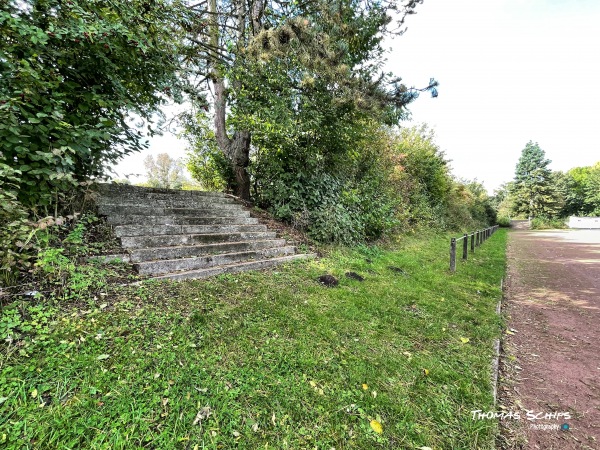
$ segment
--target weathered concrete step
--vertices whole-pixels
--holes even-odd
[[[286,256],[273,258],[227,265],[204,269],[172,273],[154,277],[152,278],[158,280],[171,279],[175,280],[194,279],[200,279],[226,273],[234,273],[252,270],[256,270],[271,267],[276,265],[301,259],[314,258],[316,254],[297,254]]]
[[[257,224],[245,225],[231,225],[227,224],[213,225],[169,225],[128,225],[116,226],[114,230],[117,237],[134,236],[148,236],[161,235],[184,234],[198,234],[219,233],[242,232],[259,232],[268,231],[266,225]]]
[[[211,192],[192,190],[182,190],[142,187],[123,184],[107,183],[100,183],[95,186],[96,191],[104,197],[122,197],[153,198],[181,197],[184,198],[226,198],[230,199],[232,197],[220,192]]]
[[[155,215],[173,215],[218,217],[249,217],[250,213],[237,205],[233,208],[222,208],[215,206],[208,208],[166,208],[147,206],[132,206],[110,205],[99,205],[98,210],[99,214],[108,216],[115,215]]]
[[[280,247],[287,245],[285,239],[273,239],[275,240],[251,241],[230,242],[190,246],[182,246],[160,247],[136,249],[130,250],[130,259],[134,262],[140,262],[154,260],[169,259],[186,258],[225,253],[234,253]]]
[[[135,269],[141,274],[148,275],[157,275],[182,271],[187,271],[203,269],[212,267],[238,263],[250,260],[260,260],[268,258],[285,256],[295,254],[295,247],[291,246],[282,247],[270,248],[261,250],[222,254],[192,258],[184,258],[168,260],[150,261],[142,262],[134,264]]]
[[[133,214],[131,215],[111,215],[107,217],[107,221],[111,224],[115,225],[132,225],[137,224],[150,225],[154,224],[159,225],[217,225],[221,224],[226,225],[248,225],[259,224],[258,219],[244,216],[242,217],[218,217],[176,216],[172,215],[166,216],[160,216],[152,215],[150,216]]]
[[[201,199],[144,199],[116,198],[99,197],[96,201],[96,205],[132,206],[142,206],[164,208],[184,208],[207,209],[214,208],[237,209],[243,209],[242,205],[235,203],[229,199],[213,198],[208,197]]]
[[[193,245],[223,242],[235,242],[251,240],[266,240],[273,239],[277,236],[275,232],[234,232],[230,233],[192,234],[168,235],[144,236],[129,236],[121,238],[121,243],[124,248],[143,248],[172,246]]]

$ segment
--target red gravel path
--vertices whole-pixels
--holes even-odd
[[[499,405],[507,411],[520,411],[521,420],[501,420],[502,434],[500,446],[507,449],[541,449],[545,450],[600,449],[600,230],[538,231],[514,229],[509,236],[507,293],[504,305],[504,313],[508,318],[509,333],[504,336]],[[569,413],[570,419],[556,417],[531,421],[526,419],[528,410],[534,413]],[[556,430],[564,424],[568,424],[569,431]]]

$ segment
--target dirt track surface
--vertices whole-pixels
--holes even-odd
[[[510,233],[508,252],[508,275],[504,314],[508,316],[508,333],[504,335],[499,404],[508,411],[520,411],[520,420],[501,419],[502,435],[500,447],[505,448],[556,450],[583,449],[600,449],[600,230],[527,231],[522,223]],[[527,411],[531,411],[539,419],[527,421]],[[542,418],[546,413],[556,413],[552,418]],[[570,418],[561,417],[559,413],[569,413]],[[567,423],[568,431],[560,430]]]

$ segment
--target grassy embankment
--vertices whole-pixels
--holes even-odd
[[[176,283],[152,283],[106,290],[106,295],[72,304],[33,308],[21,302],[4,308],[1,333],[9,329],[16,337],[0,344],[0,445],[4,448],[101,449],[168,448],[323,449],[417,448],[448,449],[492,448],[496,426],[493,421],[473,421],[470,411],[492,409],[490,370],[494,339],[500,334],[501,320],[494,314],[504,270],[506,230],[500,230],[451,276],[447,271],[448,237],[405,238],[393,251],[373,249],[334,252],[329,257],[265,272],[223,276],[211,280]],[[326,288],[314,280],[326,272],[341,279],[338,287]],[[344,277],[347,270],[364,275],[364,283]],[[16,307],[26,316],[19,319]]]

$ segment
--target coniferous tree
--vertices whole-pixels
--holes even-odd
[[[539,216],[553,217],[561,210],[561,197],[556,187],[556,182],[551,171],[548,167],[551,161],[545,157],[545,153],[538,144],[529,141],[523,150],[516,167],[514,184],[512,186],[513,207],[516,214],[524,214],[531,218]]]

